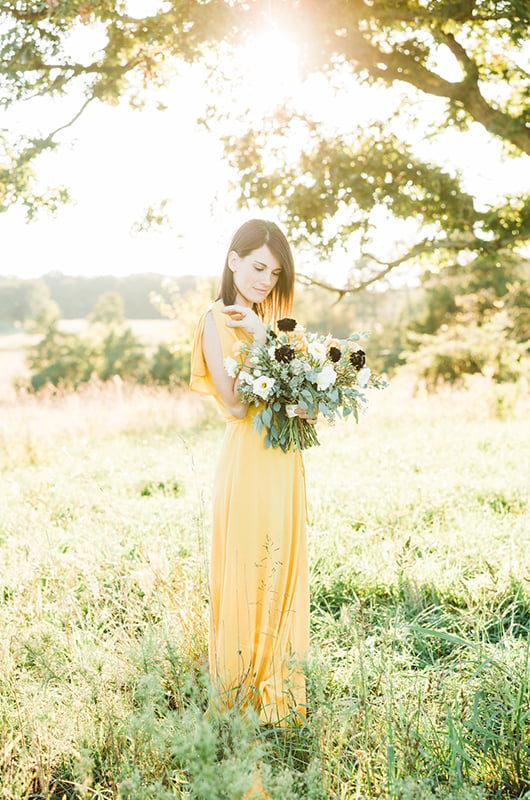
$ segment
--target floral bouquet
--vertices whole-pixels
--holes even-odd
[[[285,318],[278,321],[278,335],[268,326],[265,344],[240,342],[236,343],[233,357],[227,356],[224,361],[225,369],[232,378],[240,375],[239,391],[247,404],[261,407],[254,417],[254,430],[260,434],[265,427],[265,446],[284,450],[302,450],[319,444],[314,424],[296,414],[296,407],[306,410],[310,417],[315,417],[319,411],[332,422],[338,414],[345,418],[352,413],[357,421],[359,409],[367,402],[362,390],[368,387],[383,388],[387,384],[381,377],[374,375],[366,364],[365,354],[357,342],[369,333],[355,333],[343,340],[308,332],[293,319]]]

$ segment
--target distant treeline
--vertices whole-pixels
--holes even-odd
[[[24,279],[0,277],[0,324],[11,325],[33,319],[41,307],[51,300],[57,304],[61,319],[84,319],[92,312],[98,301],[104,294],[111,292],[119,294],[123,300],[125,318],[130,319],[157,319],[162,316],[150,299],[153,292],[164,296],[164,283],[169,277],[154,273],[149,273],[120,277],[108,275],[90,277],[70,276],[54,271],[38,279]],[[372,328],[374,322],[388,319],[401,309],[409,294],[406,290],[383,292],[367,292],[347,297],[335,306],[336,294],[316,287],[305,289],[298,287],[296,293],[296,307],[305,323],[317,328],[329,328],[339,335],[347,335],[354,325],[367,325]],[[196,276],[182,276],[172,279],[183,295],[194,290],[197,280]]]
[[[150,300],[151,292],[160,293],[167,276],[153,273],[149,273],[119,277],[108,275],[90,277],[70,276],[55,271],[37,279],[23,279],[0,277],[0,323],[9,325],[31,319],[43,304],[50,300],[58,304],[61,319],[75,319],[84,318],[91,313],[99,298],[107,292],[117,292],[123,299],[125,316],[129,319],[149,319],[160,318],[160,314]],[[174,278],[181,291],[185,292],[194,287],[196,278],[189,276]]]
[[[167,286],[168,277],[160,274],[148,273],[124,277],[108,276],[87,277],[69,276],[59,273],[50,273],[38,279],[0,278],[0,329],[7,331],[18,325],[38,321],[39,330],[46,331],[52,319],[84,319],[92,317],[99,300],[113,298],[112,307],[116,308],[116,295],[124,301],[117,318],[129,320],[142,319],[159,319],[162,315],[150,298],[153,293],[159,295],[181,323],[181,327],[192,327],[209,297],[214,298],[216,279],[210,277],[208,291],[196,291],[203,280],[193,276],[183,276],[170,279],[172,286]],[[405,287],[386,291],[368,291],[346,295],[339,303],[335,293],[316,286],[306,287],[298,286],[295,293],[295,305],[293,311],[299,321],[310,329],[323,333],[331,332],[340,338],[346,337],[354,331],[367,330],[371,331],[370,350],[373,366],[387,369],[399,362],[403,348],[402,331],[405,324],[418,309],[418,292]],[[43,313],[52,306],[52,313]]]

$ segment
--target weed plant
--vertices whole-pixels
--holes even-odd
[[[93,384],[78,394],[20,398],[4,405],[0,433],[1,482],[0,511],[0,798],[163,800],[170,798],[243,800],[258,779],[273,800],[345,800],[379,798],[410,800],[480,800],[530,797],[530,564],[528,410],[521,402],[509,414],[495,415],[485,386],[432,396],[414,395],[398,381],[376,399],[360,422],[321,428],[322,446],[305,454],[310,516],[308,532],[311,564],[311,649],[306,662],[309,691],[308,724],[281,728],[260,726],[250,713],[207,714],[211,690],[206,669],[207,575],[211,478],[223,428],[209,406],[162,390]]]

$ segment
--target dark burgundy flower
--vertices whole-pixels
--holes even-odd
[[[341,355],[341,350],[335,346],[331,346],[328,353],[330,359],[333,363],[337,363],[340,359]]]
[[[366,361],[365,352],[360,349],[355,351],[350,354],[350,362],[354,368],[358,370],[365,366]]]
[[[274,355],[276,360],[281,363],[288,363],[294,358],[295,354],[294,350],[288,345],[283,345],[275,349]]]
[[[296,320],[291,318],[285,318],[278,320],[277,325],[279,330],[283,332],[289,332],[294,330],[297,324]]]

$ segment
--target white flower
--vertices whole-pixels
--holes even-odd
[[[325,343],[317,340],[308,343],[308,350],[309,354],[321,364],[326,360],[327,354],[327,349]]]
[[[312,368],[310,364],[307,362],[303,362],[303,368],[305,373],[310,372]]]
[[[229,356],[226,356],[224,360],[224,366],[226,371],[231,378],[236,377],[240,365],[236,360]]]
[[[359,385],[363,388],[365,388],[367,384],[371,374],[371,370],[369,366],[364,366],[358,371],[357,376],[357,381]]]
[[[252,384],[254,380],[254,377],[246,370],[242,370],[240,373],[240,379],[241,383]]]
[[[296,375],[300,374],[303,369],[304,366],[301,360],[296,358],[290,362],[290,369],[292,373],[292,374]]]
[[[254,393],[266,401],[271,391],[274,384],[274,378],[269,377],[265,376],[261,376],[253,380],[252,386]]]
[[[320,372],[317,377],[317,390],[325,390],[330,386],[334,384],[337,376],[334,368],[332,364],[327,363]]]
[[[295,409],[297,408],[297,404],[287,404],[285,408],[287,417],[289,418],[293,418],[297,415]]]

